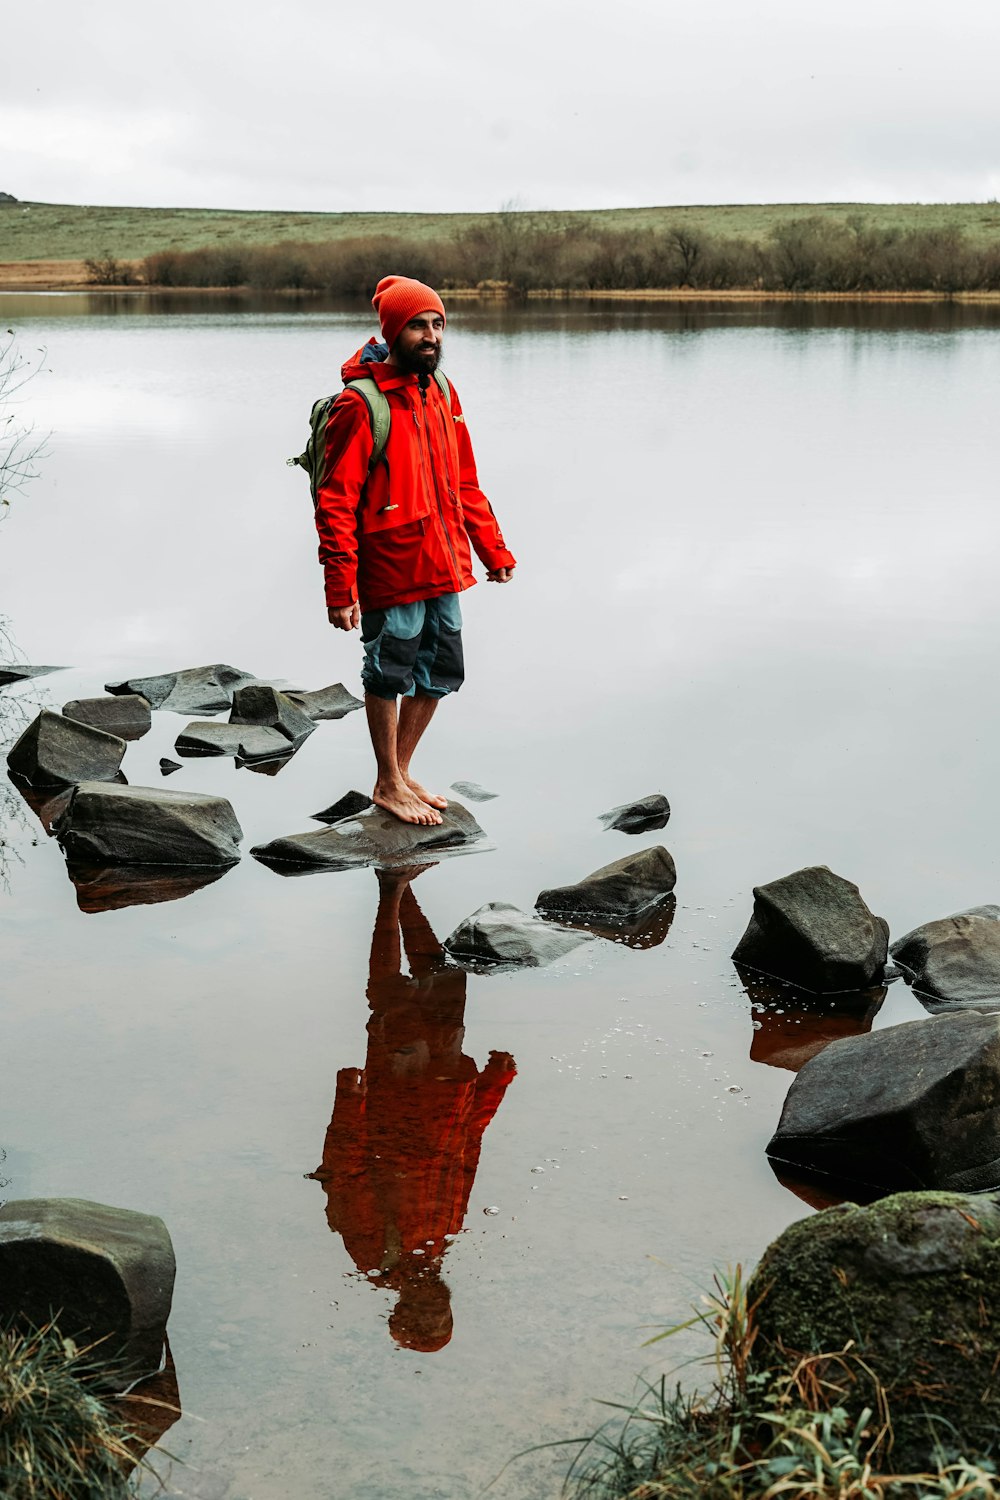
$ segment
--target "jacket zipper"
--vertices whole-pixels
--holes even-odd
[[[430,472],[439,518],[444,533],[452,563],[454,580],[459,581],[460,577],[456,555],[445,517],[436,472],[432,464],[429,440],[427,433],[427,396],[426,387],[420,384],[420,391],[423,408],[423,422],[422,426],[424,462],[426,467]]]

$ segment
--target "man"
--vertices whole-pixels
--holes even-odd
[[[489,503],[479,487],[474,458],[457,393],[436,378],[446,320],[444,305],[432,287],[408,278],[389,276],[379,281],[373,300],[385,343],[371,339],[341,370],[345,382],[370,376],[388,402],[391,420],[384,453],[370,469],[375,443],[370,408],[361,392],[347,389],[332,405],[326,431],[326,464],[317,489],[316,518],[330,623],[342,631],[360,627],[365,656],[362,672],[367,718],[378,769],[373,801],[406,823],[439,824],[446,799],[425,790],[409,773],[412,756],[442,697],[460,688],[464,674],[458,594],[473,584],[470,544],[485,566],[490,582],[508,583],[516,566]]]

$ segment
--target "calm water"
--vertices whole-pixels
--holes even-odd
[[[665,842],[678,861],[677,912],[664,940],[641,949],[594,940],[547,970],[402,983],[393,961],[391,892],[381,906],[388,933],[369,960],[380,890],[372,870],[284,880],[248,857],[214,884],[174,901],[82,911],[58,849],[16,795],[3,806],[7,886],[0,903],[8,1061],[0,1132],[8,1197],[75,1195],[161,1214],[173,1235],[179,1271],[170,1331],[185,1416],[167,1437],[176,1492],[209,1500],[475,1496],[519,1450],[590,1430],[665,1354],[640,1347],[653,1326],[680,1320],[716,1265],[749,1261],[807,1206],[774,1179],[762,1155],[810,1028],[798,1015],[753,1010],[728,957],[749,916],[752,885],[819,861],[854,880],[897,936],[917,922],[998,897],[995,779],[998,532],[995,391],[1000,325],[969,310],[726,307],[695,312],[620,308],[453,313],[446,347],[489,492],[520,564],[515,584],[466,596],[468,686],[439,713],[418,770],[435,787],[471,778],[499,794],[476,810],[496,848],[424,871],[403,906],[418,974],[428,945],[487,899],[531,907],[537,893],[651,842]],[[7,296],[0,313],[46,361],[24,408],[51,437],[42,475],[0,530],[1,607],[25,656],[71,669],[0,697],[9,733],[21,709],[92,693],[110,678],[219,660],[308,688],[357,679],[358,644],[326,626],[306,482],[282,462],[303,445],[309,406],[371,329],[363,311]],[[309,827],[309,814],[371,778],[364,723],[358,715],[321,727],[277,778],[250,774],[223,760],[189,761],[167,784],[229,795],[250,845]],[[387,1213],[384,1162],[437,1162],[438,1180],[394,1212],[404,1241],[425,1227],[426,1274],[364,1275]],[[664,832],[638,839],[600,831],[597,813],[656,789],[675,809]],[[489,1492],[500,1500],[549,1500],[566,1465],[565,1451],[520,1459]],[[431,1088],[407,1091],[385,1057],[431,1058],[450,1108],[479,1101],[448,1148]],[[130,782],[153,785],[185,719],[161,712],[124,760]],[[920,1012],[897,984],[874,1022],[888,1025]],[[369,1137],[352,1111],[363,1069],[369,1092]]]

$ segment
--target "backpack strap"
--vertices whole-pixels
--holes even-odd
[[[446,399],[450,409],[452,406],[452,389],[446,375],[439,368],[434,371],[435,379]]]
[[[368,408],[373,434],[373,448],[369,463],[369,472],[374,469],[383,457],[390,430],[391,414],[388,400],[372,377],[361,377],[345,383],[344,390],[357,392],[364,400]]]

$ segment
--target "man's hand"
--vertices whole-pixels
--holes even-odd
[[[358,628],[360,623],[360,607],[358,602],[348,606],[328,608],[328,618],[330,623],[339,629],[347,631]]]
[[[514,569],[512,566],[487,571],[487,581],[502,583],[506,583],[512,580]]]

